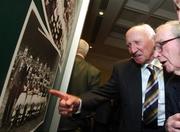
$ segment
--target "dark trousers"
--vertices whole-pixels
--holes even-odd
[[[58,129],[58,132],[94,132],[92,131],[93,127],[93,120],[95,120],[91,117],[81,119],[77,118],[73,118],[69,117],[71,118],[62,118],[60,121]]]

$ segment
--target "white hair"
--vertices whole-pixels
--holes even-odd
[[[180,24],[179,20],[172,20],[167,22],[163,24],[162,24],[156,28],[156,32],[160,29],[166,27],[167,29],[168,27],[170,31],[175,37],[180,36]]]
[[[155,36],[155,31],[154,30],[150,25],[146,24],[139,24],[141,25],[137,25],[133,27],[139,27],[144,29],[146,34],[150,37],[148,38],[154,38]]]
[[[77,54],[80,54],[84,56],[84,58],[87,54],[89,50],[89,44],[85,41],[86,40],[80,39],[77,51]]]

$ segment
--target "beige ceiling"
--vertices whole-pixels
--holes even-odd
[[[174,7],[172,0],[91,0],[88,11],[85,24],[84,27],[82,37],[84,37],[87,41],[91,42],[93,46],[98,45],[104,45],[104,47],[108,46],[117,48],[126,48],[125,46],[124,35],[128,28],[134,25],[141,23],[147,23],[151,25],[151,26],[155,28],[162,23],[172,19],[177,19],[176,13]],[[100,11],[104,11],[104,15],[103,16],[99,16],[98,12]]]

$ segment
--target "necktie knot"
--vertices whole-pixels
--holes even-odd
[[[147,68],[148,69],[150,73],[150,77],[148,78],[152,78],[149,80],[156,80],[155,67],[152,65],[148,65]]]
[[[147,68],[150,72],[152,75],[155,71],[154,70],[154,66],[150,64],[147,66]]]

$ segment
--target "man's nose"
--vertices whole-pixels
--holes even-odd
[[[137,50],[136,46],[135,46],[132,44],[130,48],[131,53],[135,53]]]

